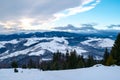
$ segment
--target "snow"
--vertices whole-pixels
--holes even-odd
[[[28,56],[33,56],[34,55],[39,56],[44,54],[45,52],[45,50],[40,50],[40,51],[28,54],[30,55]]]
[[[106,39],[101,40],[103,41],[99,41],[99,46],[102,47],[112,47],[114,43],[114,41],[110,39],[106,38]]]
[[[24,38],[28,41],[23,45],[28,46],[29,46],[42,40],[48,40],[52,38],[40,37],[42,38]]]
[[[88,38],[88,40],[81,42],[81,44],[91,46],[95,48],[98,47],[104,48],[108,47],[112,47],[114,43],[114,40],[107,38]]]
[[[4,47],[4,45],[0,43],[0,48]]]
[[[66,39],[65,37],[56,37],[48,38],[44,37],[42,38],[26,38],[27,41],[28,39],[27,43],[23,44],[27,46],[28,46],[35,43],[39,42],[41,40],[51,40],[47,42],[41,42],[32,47],[28,48],[24,50],[14,52],[10,54],[9,55],[6,51],[5,56],[3,52],[3,54],[0,58],[0,60],[2,60],[8,58],[17,56],[22,55],[24,55],[35,56],[33,55],[38,56],[42,55],[46,52],[44,51],[47,50],[54,53],[58,51],[58,50],[63,53],[66,53],[67,50],[71,51],[72,50],[76,50],[77,53],[81,55],[81,53],[83,53],[88,52],[80,47],[76,46],[70,46],[68,45],[69,43]],[[15,44],[15,41],[14,42]]]
[[[68,41],[63,38],[60,38],[54,37],[52,41],[48,42],[40,43],[37,45],[35,46],[38,46],[42,48],[42,49],[46,49],[54,53],[55,52],[59,51],[58,50],[63,53],[67,53],[66,52],[68,49],[70,51],[75,49],[78,53],[79,54],[86,52],[88,52],[80,47],[75,46],[71,46],[67,45],[70,43]],[[61,45],[61,43],[62,43],[62,44]]]
[[[109,66],[111,67],[100,65],[95,65],[95,66],[88,68],[75,69],[71,70],[67,70],[53,71],[42,71],[35,69],[19,69],[21,68],[17,69],[20,71],[18,73],[14,73],[13,70],[14,69],[0,69],[0,79],[3,80],[9,80],[7,79],[12,80],[119,80],[120,78],[120,74],[119,76],[120,71],[120,67],[118,66]]]
[[[23,45],[28,46],[29,46],[33,44],[38,42],[38,39],[34,38],[28,38],[26,43]]]
[[[19,42],[19,40],[18,42],[15,38],[14,40],[6,41],[0,41],[0,48],[5,47],[4,45],[7,43],[16,44]]]
[[[7,43],[16,44],[20,41],[17,41],[15,38],[14,40],[6,41],[0,41],[0,44],[6,44]]]
[[[66,44],[68,44],[68,40],[67,42],[64,37],[58,38],[60,37],[47,38],[48,37],[44,37],[40,38],[26,38],[27,42],[23,45],[28,46],[29,46],[42,40],[54,40],[54,41],[62,43],[62,42]]]
[[[1,57],[0,56],[0,60],[6,59],[7,58],[14,57],[20,55],[24,55],[30,51],[24,50],[21,51],[19,51],[6,55],[5,55]],[[7,53],[6,52],[6,54],[7,54]]]
[[[42,58],[42,61],[49,61],[53,59],[50,58]]]
[[[5,43],[17,44],[19,41],[18,42],[15,38],[14,40],[6,41],[2,41]]]

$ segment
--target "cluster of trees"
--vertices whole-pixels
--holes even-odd
[[[57,52],[53,54],[53,59],[49,61],[37,61],[40,63],[36,64],[31,58],[29,61],[27,64],[28,65],[22,65],[22,68],[39,68],[43,70],[57,70],[70,69],[81,68],[88,67],[92,66],[96,64],[103,64],[108,66],[116,64],[114,65],[120,65],[120,34],[118,34],[117,39],[116,39],[114,44],[110,52],[109,52],[107,48],[106,47],[104,55],[103,60],[93,60],[95,59],[91,56],[87,56],[89,57],[86,59],[82,57],[84,56],[77,55],[76,51],[75,50],[70,52],[68,51],[67,50],[66,54],[64,54],[58,51]],[[17,62],[13,61],[15,62],[12,62],[11,66],[14,68],[17,68],[18,66]]]
[[[27,64],[25,64],[19,65],[17,61],[15,61],[11,62],[11,67],[14,68],[14,72],[17,73],[18,71],[18,69],[16,68],[20,67],[25,69],[26,68],[30,68],[28,69],[33,68],[40,68],[38,67],[39,65],[40,64],[36,64],[36,62],[31,59],[30,58]]]
[[[70,51],[72,52],[67,51],[66,54],[64,54],[58,51],[57,52],[53,54],[53,59],[49,61],[41,61],[40,59],[39,64],[35,64],[38,62],[36,62],[31,59],[29,60],[27,64],[24,64],[20,67],[25,68],[39,68],[43,70],[57,70],[70,69],[81,68],[93,66],[95,64],[99,63],[99,61],[95,60],[94,60],[92,56],[88,56],[88,58],[86,59],[83,58],[83,56],[77,55],[76,51],[74,50],[75,51]],[[15,61],[14,60],[11,64],[12,67],[14,68],[18,68],[19,67],[17,62]]]
[[[89,67],[94,65],[100,62],[101,61],[94,60],[92,56],[88,56],[88,58],[86,59],[83,58],[83,56],[77,55],[76,51],[75,50],[70,52],[67,51],[66,54],[64,54],[58,51],[57,52],[53,54],[53,60],[49,62],[43,62],[41,63],[41,67],[39,67],[43,70],[56,70],[71,69],[80,68]]]
[[[109,53],[107,49],[106,48],[104,56],[104,60],[103,64],[108,66],[113,65],[120,65],[120,34],[118,34],[117,39],[116,39],[112,48],[110,52]]]
[[[31,59],[30,58],[26,64],[19,65],[17,61],[15,61],[11,62],[11,67],[14,68],[19,68],[17,67],[26,68],[39,68],[39,64],[37,64],[38,60],[37,62]]]

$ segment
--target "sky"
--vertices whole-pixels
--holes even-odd
[[[97,29],[119,29],[120,31],[120,16],[119,18],[120,12],[120,0],[11,0],[13,1],[7,0],[4,0],[0,1],[0,28],[1,32],[0,33],[5,33],[18,31],[27,30],[49,30],[53,29],[57,27],[64,27],[69,24],[71,24],[75,26],[76,27],[84,27],[81,25],[86,24],[93,24],[92,28],[93,27]]]

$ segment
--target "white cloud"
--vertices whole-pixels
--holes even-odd
[[[64,11],[60,13],[60,12],[56,14],[53,15],[58,19],[60,19],[60,18],[69,16],[74,15],[78,13],[84,12],[92,9],[96,7],[95,6],[101,1],[99,0],[82,0],[81,6],[80,4],[78,7],[76,7],[67,9]],[[90,3],[93,2],[95,2],[87,6],[85,5]],[[65,13],[64,14],[64,12],[65,12]]]
[[[61,17],[65,17],[73,15],[90,10],[94,8],[99,2],[101,0],[63,0],[44,0],[11,0],[13,1],[8,0],[4,0],[0,2],[0,25],[5,28],[10,29],[10,28],[14,30],[19,29],[17,30],[22,29],[28,30],[33,29],[49,29],[53,27],[54,26],[53,22],[57,20],[63,18]]]

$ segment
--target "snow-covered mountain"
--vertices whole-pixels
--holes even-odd
[[[6,41],[2,41],[0,42],[1,46],[1,48],[8,47],[5,45],[9,44],[9,46],[12,45],[10,46],[14,48],[11,50],[6,50],[4,53],[0,54],[1,57],[0,58],[2,60],[8,58],[17,56],[22,55],[35,56],[39,56],[44,55],[48,52],[47,51],[50,53],[54,53],[58,51],[56,50],[58,50],[63,53],[66,53],[67,50],[76,50],[78,54],[82,54],[81,53],[87,52],[87,51],[78,46],[71,46],[67,45],[70,43],[63,37],[57,37],[47,38],[43,37],[45,38],[29,38],[18,40],[14,39],[16,40]],[[22,48],[22,46],[26,48],[19,50],[16,51],[17,45],[20,44],[20,43],[22,44],[21,46]],[[22,43],[21,42],[25,41],[26,42]]]
[[[99,48],[97,47],[102,48],[107,48],[108,46],[108,48],[112,46],[113,46],[114,42],[112,39],[108,38],[88,38],[88,40],[81,42],[81,44],[91,46],[95,48]]]
[[[67,50],[71,51],[72,50],[77,50],[75,51],[79,54],[77,55],[83,55],[86,59],[88,55],[92,55],[95,59],[102,59],[103,53],[104,55],[104,49],[107,47],[109,49],[111,48],[113,44],[117,34],[117,32],[110,32],[100,31],[96,33],[93,33],[95,32],[89,34],[87,33],[72,33],[66,32],[52,31],[50,32],[44,32],[26,33],[13,34],[7,35],[0,35],[0,63],[3,64],[10,63],[11,61],[16,60],[21,63],[30,58],[31,56],[31,58],[35,57],[45,59],[43,60],[48,60],[52,58],[53,53],[59,51],[65,54]]]

